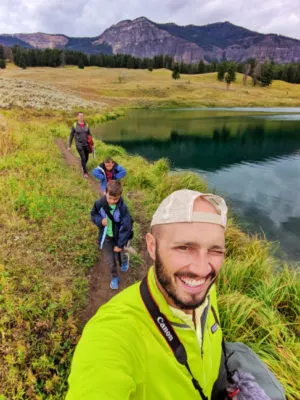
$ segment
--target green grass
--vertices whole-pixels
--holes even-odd
[[[68,138],[69,127],[60,121],[69,119],[69,114],[56,114],[54,119],[45,120],[37,114],[15,111],[6,113],[7,123],[5,135],[0,137],[3,144],[0,165],[0,224],[1,228],[0,279],[0,329],[1,335],[0,356],[3,361],[0,365],[0,398],[13,399],[62,399],[66,390],[71,358],[82,328],[77,318],[78,313],[84,308],[87,298],[87,271],[97,260],[96,229],[89,221],[89,211],[95,199],[95,194],[81,175],[77,167],[67,167],[55,143],[57,137]],[[231,217],[226,234],[227,258],[219,280],[219,298],[220,314],[226,340],[244,341],[255,350],[276,374],[286,389],[288,400],[298,400],[300,369],[297,359],[299,352],[299,326],[300,296],[299,277],[294,269],[286,267],[273,258],[270,244],[255,237],[249,237],[241,232]],[[124,196],[137,223],[135,229],[134,246],[139,247],[143,240],[140,235],[142,225],[148,224],[155,208],[165,196],[177,189],[184,188],[206,191],[207,183],[192,173],[169,174],[168,162],[164,159],[151,163],[140,157],[128,156],[123,148],[109,145],[96,141],[97,153],[102,157],[89,163],[91,168],[107,156],[111,156],[128,170],[124,183]],[[138,269],[142,262],[141,255],[132,256],[134,268]],[[103,121],[108,118],[96,114],[92,118]]]
[[[33,123],[20,124],[10,120],[7,127],[14,143],[9,152],[0,160],[0,222],[2,230],[1,240],[0,271],[1,292],[0,301],[1,358],[0,375],[0,392],[8,399],[34,398],[61,399],[66,389],[66,379],[73,350],[79,335],[74,315],[86,305],[86,291],[87,287],[86,272],[96,261],[97,253],[93,238],[97,234],[89,222],[90,206],[95,197],[77,171],[70,169],[66,174],[66,167],[55,142],[55,136],[66,134],[67,130],[62,126]]]

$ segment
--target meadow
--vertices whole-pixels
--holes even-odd
[[[96,241],[97,230],[89,221],[89,212],[97,194],[88,181],[83,179],[77,166],[67,167],[55,141],[60,138],[67,142],[70,124],[74,120],[76,103],[70,107],[68,95],[80,101],[90,125],[95,121],[102,122],[123,115],[117,107],[145,107],[179,105],[230,106],[234,105],[299,106],[300,87],[282,82],[274,82],[271,88],[244,88],[238,80],[227,92],[226,85],[218,82],[213,74],[182,77],[179,83],[172,80],[170,71],[157,71],[107,70],[92,68],[81,70],[73,68],[58,69],[42,68],[21,70],[11,66],[1,76],[0,81],[13,85],[21,79],[25,86],[36,85],[36,95],[31,106],[26,103],[1,105],[2,113],[0,121],[0,223],[1,230],[0,277],[0,358],[5,361],[0,363],[0,399],[63,399],[67,388],[67,378],[73,351],[82,330],[81,312],[86,307],[88,284],[87,273],[99,257]],[[300,391],[299,342],[300,291],[298,270],[273,257],[270,242],[245,235],[231,216],[226,235],[226,261],[218,283],[220,314],[226,340],[242,341],[252,347],[275,373],[284,386],[289,400],[297,400]],[[125,196],[136,223],[135,246],[138,252],[133,266],[140,269],[143,239],[139,234],[148,224],[155,208],[166,195],[179,188],[189,188],[206,192],[206,182],[192,173],[170,175],[168,161],[163,159],[151,164],[141,157],[129,156],[124,149],[97,141],[96,149],[101,158],[110,155],[127,168],[128,174],[124,181]],[[47,87],[51,92],[65,95],[65,107],[57,108],[55,100],[38,107],[40,87]],[[90,169],[98,164],[99,159],[89,162]]]
[[[217,73],[212,73],[197,75],[181,75],[180,79],[176,81],[171,78],[171,71],[163,69],[150,71],[145,70],[114,69],[91,67],[82,70],[75,67],[56,68],[29,68],[24,70],[9,64],[7,69],[0,72],[0,77],[18,82],[28,80],[33,84],[45,86],[50,85],[54,90],[69,96],[79,96],[82,100],[82,107],[88,102],[96,102],[105,111],[121,106],[126,107],[159,107],[195,106],[202,107],[252,107],[256,106],[269,107],[300,107],[300,87],[296,84],[291,84],[281,81],[274,81],[270,87],[264,88],[257,86],[253,88],[249,78],[245,87],[242,83],[242,74],[237,74],[237,81],[231,84],[228,91],[225,82],[217,82]],[[0,86],[0,99],[8,97],[2,91]],[[48,108],[52,108],[55,104],[49,101]],[[36,102],[38,107],[40,98],[36,98]],[[64,108],[69,108],[68,100]]]

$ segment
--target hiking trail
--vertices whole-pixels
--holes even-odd
[[[141,279],[145,276],[151,261],[146,249],[144,237],[147,231],[147,227],[142,217],[141,218],[142,212],[139,211],[141,205],[139,199],[142,196],[137,192],[130,192],[128,196],[134,196],[135,200],[135,220],[140,224],[142,240],[142,248],[136,249],[145,262],[136,269],[129,267],[128,272],[124,273],[120,272],[120,282],[118,290],[112,290],[109,285],[111,280],[111,275],[108,267],[104,259],[100,250],[97,263],[88,271],[88,305],[79,315],[80,321],[83,325],[92,317],[100,306],[105,303],[115,295],[128,286]],[[62,154],[67,166],[78,166],[78,173],[81,174],[81,166],[79,157],[75,156],[73,152],[68,150],[65,141],[62,139],[57,139],[56,142]],[[90,176],[87,178],[81,178],[87,180],[95,194],[95,200],[104,194],[100,191],[99,182]],[[93,237],[90,239],[95,241],[95,245],[98,244],[97,237]],[[89,207],[92,208],[92,203]]]

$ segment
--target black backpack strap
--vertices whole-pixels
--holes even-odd
[[[111,214],[110,210],[109,205],[106,200],[106,198],[102,198],[100,201],[100,208],[103,208],[109,219],[114,223],[113,215]]]
[[[234,382],[232,378],[234,371],[230,371],[229,367],[228,366],[228,359],[230,356],[230,355],[228,356],[226,349],[224,338],[222,336],[222,349],[224,357],[224,364],[226,372],[227,379],[229,383],[233,384]],[[220,327],[220,323],[216,312],[213,306],[211,306],[211,310],[214,316],[215,320]]]
[[[188,371],[191,376],[193,385],[200,395],[202,400],[208,400],[203,391],[198,381],[194,377],[191,371],[187,361],[187,356],[186,351],[184,347],[173,328],[171,324],[165,315],[161,313],[157,304],[153,298],[149,289],[148,285],[147,276],[142,281],[140,285],[140,293],[145,306],[147,309],[153,321],[169,346],[178,362],[186,367]]]

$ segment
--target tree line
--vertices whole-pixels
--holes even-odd
[[[139,58],[126,54],[106,55],[108,54],[94,54],[88,55],[82,52],[56,49],[47,49],[43,50],[37,49],[26,49],[16,45],[12,48],[13,62],[18,66],[22,68],[39,66],[58,67],[68,65],[78,65],[79,68],[83,68],[87,66],[94,66],[112,68],[148,69],[150,70],[154,69],[165,68],[172,69],[173,58],[167,55],[159,55],[152,58]]]
[[[217,67],[217,79],[220,81],[224,81],[227,83],[227,87],[229,87],[230,83],[236,80],[236,72],[243,73],[243,83],[245,86],[248,78],[252,79],[252,85],[255,86],[259,84],[261,86],[269,86],[274,78],[274,70],[275,64],[267,60],[263,62],[254,59],[250,59],[244,63],[237,63],[224,61],[219,63]]]
[[[245,62],[240,63],[224,61],[214,61],[207,63],[201,60],[197,63],[187,64],[183,62],[176,62],[170,55],[158,55],[151,58],[139,58],[126,54],[106,55],[108,54],[86,54],[82,52],[76,51],[57,49],[26,49],[16,45],[9,49],[5,48],[0,45],[0,68],[5,68],[5,58],[9,58],[18,66],[22,68],[42,66],[55,67],[62,67],[66,65],[77,65],[80,69],[89,66],[94,66],[112,68],[147,69],[151,71],[154,69],[166,68],[174,72],[177,80],[181,74],[200,74],[212,72],[217,72],[217,78],[221,81],[225,81],[228,85],[235,80],[235,72],[243,73],[243,80],[246,85],[247,79],[251,79],[253,85],[267,86],[271,84],[272,80],[277,79],[292,83],[300,83],[300,62],[285,64],[276,64],[272,61],[267,60],[263,62],[254,59],[250,59]]]
[[[4,48],[1,44],[0,46],[0,69],[2,69],[6,68],[6,64],[4,50]]]

